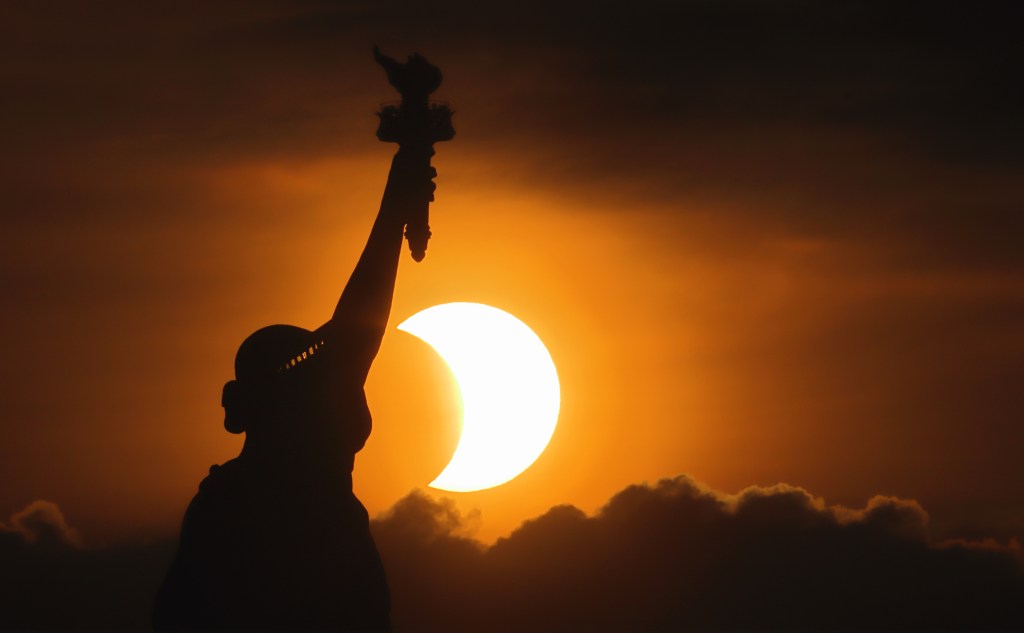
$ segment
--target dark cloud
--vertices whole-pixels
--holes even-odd
[[[20,511],[12,515],[9,529],[0,522],[0,535],[11,542],[19,540],[24,544],[46,549],[74,548],[81,547],[82,543],[79,533],[69,525],[60,509],[55,503],[44,500],[36,500]]]
[[[988,540],[933,543],[928,538],[928,515],[915,501],[877,496],[859,510],[830,505],[802,489],[782,484],[767,488],[751,487],[733,496],[711,490],[684,476],[623,489],[592,517],[569,505],[554,507],[488,547],[470,536],[479,517],[461,515],[451,502],[414,491],[373,522],[374,534],[386,566],[393,597],[393,620],[397,631],[522,631],[734,629],[898,629],[1019,629],[1024,622],[1024,571],[1018,546]],[[145,629],[155,592],[172,554],[174,542],[92,549],[46,549],[41,534],[58,528],[73,535],[56,506],[33,504],[31,511],[19,513],[21,529],[46,524],[33,540],[0,530],[0,559],[5,563],[0,588],[0,629]]]
[[[169,192],[139,183],[198,165],[258,159],[299,160],[364,151],[374,147],[372,109],[389,95],[367,53],[375,41],[397,54],[414,48],[427,53],[447,71],[446,95],[456,100],[460,145],[493,162],[503,180],[629,203],[656,202],[681,217],[712,200],[729,221],[776,232],[864,241],[906,265],[1020,269],[1019,243],[1024,233],[1018,210],[1024,196],[1016,174],[1024,156],[1024,91],[1011,62],[1023,52],[1015,30],[1024,10],[1014,3],[910,2],[641,2],[624,9],[614,2],[480,4],[458,1],[409,6],[405,3],[276,2],[138,6],[113,3],[106,12],[76,8],[56,12],[22,4],[5,32],[9,96],[0,107],[11,201],[5,214],[72,219],[84,203],[88,214],[128,219],[141,211],[129,188],[141,186],[149,215],[161,215]],[[181,199],[177,212],[202,204]]]
[[[450,506],[415,493],[398,504],[392,513],[375,521],[375,533],[389,572],[394,598],[396,627],[409,630],[530,630],[829,629],[984,629],[1019,628],[1023,621],[1024,578],[1017,548],[980,543],[930,543],[927,535],[928,516],[916,502],[877,496],[859,511],[826,504],[802,489],[784,485],[749,488],[734,496],[708,490],[686,477],[625,488],[592,518],[572,506],[557,506],[486,549],[466,537]]]
[[[89,547],[84,545],[78,531],[69,525],[59,507],[50,501],[36,501],[13,515],[8,526],[0,526],[0,630],[99,630],[148,628],[149,616],[157,586],[169,563],[175,544],[167,541],[110,547]]]

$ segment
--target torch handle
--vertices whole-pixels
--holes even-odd
[[[389,207],[388,214],[402,219],[405,225],[405,234],[413,259],[418,262],[423,260],[431,233],[429,227],[429,206],[434,197],[433,193],[435,186],[432,180],[436,173],[430,162],[434,152],[430,144],[409,143],[401,145],[394,158],[385,193],[385,204]]]
[[[406,223],[405,232],[412,258],[417,262],[421,262],[424,258],[431,233],[429,226],[429,206],[434,198],[433,192],[436,187],[432,180],[437,171],[430,165],[429,155],[425,161],[425,180],[427,184],[425,191],[426,195],[418,195],[411,201]]]

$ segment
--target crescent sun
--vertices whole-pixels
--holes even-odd
[[[543,342],[526,324],[507,312],[484,304],[459,302],[438,305],[418,312],[398,325],[398,329],[418,337],[432,347],[448,365],[459,387],[463,405],[463,429],[458,445],[449,463],[429,486],[456,493],[482,490],[506,483],[527,469],[544,451],[555,429],[560,406],[560,386],[555,366]]]

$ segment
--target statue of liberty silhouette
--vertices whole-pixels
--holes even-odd
[[[372,631],[389,630],[390,599],[384,570],[371,534],[366,510],[352,492],[353,459],[371,433],[371,418],[363,387],[382,340],[390,312],[404,232],[415,260],[423,260],[429,235],[428,208],[433,196],[433,143],[454,137],[449,107],[429,102],[429,95],[441,84],[441,72],[418,54],[401,63],[374,50],[374,55],[402,96],[402,103],[381,108],[378,138],[398,143],[379,211],[365,247],[329,321],[314,331],[288,325],[270,325],[245,338],[235,357],[235,378],[223,386],[224,427],[231,433],[246,433],[241,455],[210,470],[184,515],[178,551],[157,597],[153,621],[156,630],[296,629]]]

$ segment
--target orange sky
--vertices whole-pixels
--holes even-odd
[[[457,139],[439,147],[430,251],[421,265],[403,256],[391,323],[437,303],[475,300],[507,310],[531,326],[548,346],[562,381],[562,414],[548,450],[519,478],[494,490],[452,496],[464,510],[480,510],[478,535],[488,541],[556,504],[573,503],[590,512],[627,484],[685,473],[725,491],[785,481],[857,508],[877,493],[921,499],[937,525],[957,534],[984,526],[998,534],[1020,534],[1024,526],[1024,476],[1019,466],[1024,291],[1020,239],[1019,145],[1010,126],[994,141],[973,108],[1001,90],[1003,78],[982,55],[936,79],[922,53],[901,51],[898,34],[882,33],[876,51],[887,63],[863,65],[862,43],[826,48],[833,66],[824,74],[803,46],[821,46],[796,24],[793,43],[772,62],[740,62],[705,33],[677,51],[646,21],[615,30],[613,16],[594,15],[588,29],[563,30],[570,18],[555,11],[549,23],[455,28],[440,18],[429,36],[360,4],[353,15],[312,4],[290,9],[269,2],[245,11],[220,8],[188,21],[172,10],[153,16],[126,7],[118,17],[29,15],[9,22],[6,45],[20,53],[10,67],[15,96],[5,106],[7,206],[0,240],[8,356],[3,368],[0,516],[41,498],[55,501],[90,542],[169,535],[208,466],[235,456],[241,440],[223,432],[219,395],[240,341],[270,322],[316,327],[328,317],[373,221],[393,148],[375,141],[373,110],[393,95],[368,53],[375,41],[394,55],[418,48],[447,72],[441,96],[455,101]],[[356,491],[373,515],[434,478],[455,447],[458,420],[454,386],[442,362],[423,342],[391,329],[367,383],[375,431],[356,463]],[[937,92],[948,108],[925,109]]]

